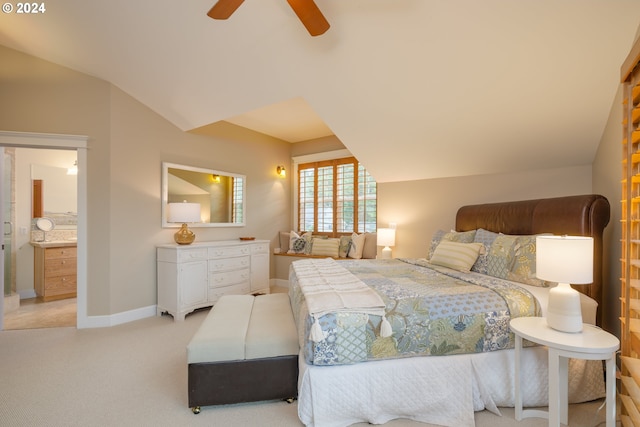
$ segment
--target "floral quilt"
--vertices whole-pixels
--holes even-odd
[[[404,357],[489,352],[513,347],[514,339],[509,327],[510,318],[525,316],[539,316],[541,311],[537,299],[525,289],[511,282],[477,273],[464,273],[432,265],[423,259],[395,259],[391,260],[343,260],[340,264],[377,292],[385,303],[386,318],[392,327],[392,336],[382,337],[380,333],[381,316],[361,313],[328,313],[318,319],[324,339],[316,343],[308,339],[313,320],[308,314],[305,302],[293,269],[290,270],[289,293],[300,337],[300,344],[307,363],[315,365],[342,365],[374,360]]]

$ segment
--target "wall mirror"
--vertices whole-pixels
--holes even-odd
[[[245,210],[246,176],[238,174],[163,162],[162,167],[162,226],[166,228],[171,227],[179,227],[182,223],[170,222],[170,218],[168,204],[181,202],[196,203],[200,204],[200,222],[188,224],[192,227],[233,227],[245,225]]]
[[[31,164],[32,188],[32,218],[48,217],[54,221],[56,229],[75,229],[77,226],[77,176],[69,174],[67,169],[58,167],[36,164]]]

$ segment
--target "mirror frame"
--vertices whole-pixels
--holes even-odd
[[[189,166],[166,162],[162,162],[162,199],[161,206],[162,228],[179,228],[182,224],[167,222],[168,186],[168,172],[169,168],[177,169],[181,169],[189,171],[239,178],[243,179],[242,187],[243,185],[242,201],[244,208],[243,221],[236,223],[231,222],[217,223],[212,222],[206,223],[190,223],[189,228],[208,227],[242,227],[246,225],[246,176],[241,174],[232,173],[216,170]]]

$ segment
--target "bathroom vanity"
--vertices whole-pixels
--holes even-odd
[[[48,242],[30,242],[34,249],[34,285],[36,296],[46,301],[76,297],[77,287],[77,242],[69,241],[52,241]]]

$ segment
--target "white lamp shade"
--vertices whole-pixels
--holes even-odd
[[[380,246],[390,247],[395,245],[395,229],[389,228],[377,228],[377,245]]]
[[[199,203],[192,203],[183,202],[179,203],[168,203],[168,222],[179,223],[194,223],[201,222],[201,211]]]
[[[587,284],[593,282],[593,238],[578,236],[536,236],[536,277],[559,284],[549,290],[547,313],[546,317],[548,326],[561,332],[576,333],[582,331],[582,320],[580,294],[569,284]]]
[[[593,282],[593,238],[580,236],[549,236],[536,236],[536,276],[541,279],[553,282],[572,284],[588,284]]]

